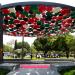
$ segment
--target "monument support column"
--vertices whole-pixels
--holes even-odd
[[[1,10],[1,3],[0,5],[0,63],[2,63],[3,59],[3,27],[2,29],[3,22],[3,18]]]

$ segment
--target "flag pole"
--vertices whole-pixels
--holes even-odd
[[[24,34],[22,37],[22,52],[21,59],[23,59],[23,55],[24,47]]]

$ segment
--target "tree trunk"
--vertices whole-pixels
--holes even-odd
[[[66,57],[69,58],[69,51],[66,51]]]
[[[46,53],[44,51],[44,59],[46,57]]]
[[[32,52],[31,54],[31,60],[32,58]]]
[[[44,58],[46,58],[47,51],[44,51]]]
[[[74,52],[74,59],[75,57],[75,50]]]

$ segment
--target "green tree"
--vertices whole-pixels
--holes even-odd
[[[75,37],[70,43],[69,47],[70,45],[70,51],[73,51],[74,53],[74,59],[75,57]]]
[[[3,51],[6,52],[13,52],[13,48],[9,45],[3,45]]]
[[[30,52],[30,45],[26,42],[24,42],[23,51],[23,57],[27,54],[26,53]],[[16,54],[20,55],[18,56],[22,55],[21,52],[22,54],[22,42],[17,42],[17,46],[16,44],[17,48],[16,51],[15,49]]]
[[[31,47],[31,51],[33,55],[34,54],[38,52],[37,51],[34,46],[33,44]]]
[[[69,33],[65,35],[65,39],[68,49],[68,51],[66,48],[66,51],[69,55],[69,51],[70,52],[74,49],[70,48],[72,47],[71,43],[72,44],[74,37],[74,36]],[[74,43],[73,42],[73,44],[74,44]]]
[[[41,37],[43,38],[38,38],[34,41],[33,45],[34,44],[36,50],[39,51],[43,51],[45,57],[47,53],[51,48],[51,43],[48,39],[48,37]]]
[[[30,45],[26,42],[24,42],[24,48],[27,49],[28,53],[30,50]],[[22,42],[18,42],[17,45],[17,49],[21,49],[22,47]]]
[[[18,49],[17,48],[17,40],[15,40],[14,50]]]
[[[66,57],[69,58],[69,49],[65,39],[65,38],[64,34],[63,36],[58,36],[58,37],[53,43],[52,49],[56,51],[65,51],[66,53]]]

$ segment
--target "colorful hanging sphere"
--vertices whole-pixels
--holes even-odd
[[[9,20],[8,21],[9,24],[13,24],[14,22],[13,23],[14,19],[11,19]]]
[[[71,18],[75,19],[75,11],[72,11],[70,15],[71,15]]]
[[[15,8],[9,8],[10,12],[11,13],[15,13],[15,11],[16,13]]]
[[[35,29],[39,29],[41,27],[38,25],[34,25],[33,28]]]
[[[3,24],[2,27],[5,32],[6,29],[6,24]]]
[[[70,14],[70,9],[68,8],[64,8],[59,12],[63,15],[67,15]]]
[[[22,11],[23,11],[23,9],[21,5],[17,5],[15,8],[15,10],[19,12]]]
[[[19,24],[20,22],[20,20],[16,19],[14,21],[15,24]]]
[[[23,25],[27,23],[23,20],[21,21],[20,22],[21,25]]]
[[[5,19],[6,20],[10,20],[12,18],[9,16],[5,16],[4,20]]]
[[[20,17],[21,16],[20,12],[16,12],[15,15],[16,13],[16,17]]]
[[[52,6],[46,6],[46,10],[49,12],[52,12],[53,8]]]
[[[60,12],[61,8],[59,7],[54,7],[52,10],[53,14]]]
[[[17,6],[9,8],[3,9],[2,10],[2,14],[4,15],[3,17],[3,21],[4,25],[3,26],[3,30],[7,32],[6,33],[10,35],[25,36],[32,36],[41,35],[39,36],[44,35],[50,35],[61,34],[59,33],[63,34],[69,31],[70,30],[75,28],[75,21],[74,23],[75,19],[75,11],[68,8],[55,7],[47,5],[29,5],[31,6],[27,5],[25,6],[17,5]]]
[[[25,6],[24,9],[27,13],[28,12],[30,11],[30,6]]]
[[[2,9],[2,13],[5,14],[9,14],[10,13],[9,9]]]
[[[42,5],[39,5],[38,8],[39,12],[44,12],[46,10],[46,6]]]
[[[16,26],[12,24],[11,25],[10,23],[9,28],[14,28]]]

